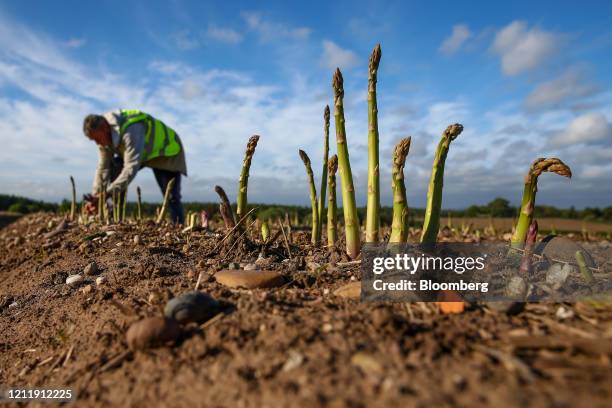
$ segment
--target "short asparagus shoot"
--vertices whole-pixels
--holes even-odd
[[[72,197],[70,215],[70,221],[74,221],[76,217],[76,191],[74,179],[71,175],[70,179],[72,191]]]
[[[330,111],[329,106],[326,106],[324,110],[324,144],[323,165],[320,188],[320,194],[318,198],[318,227],[317,231],[318,233],[317,242],[321,241],[323,221],[323,214],[325,211],[326,189],[327,183],[327,169],[329,150],[329,138],[330,116]]]
[[[311,241],[314,245],[318,244],[320,236],[318,230],[319,225],[318,218],[318,213],[317,196],[313,172],[311,166],[311,162],[307,154],[303,150],[299,150],[300,157],[304,164],[307,173],[310,190],[310,195],[312,210],[312,226]]]
[[[172,178],[167,184],[161,209],[159,212],[156,222],[157,224],[161,224],[165,217],[167,212],[169,200],[170,198],[170,193],[174,186],[175,182],[175,178]],[[175,221],[174,219],[173,222]]]
[[[572,173],[569,167],[557,158],[538,158],[533,162],[525,179],[525,183],[519,217],[514,234],[511,240],[511,246],[515,248],[522,248],[525,244],[529,227],[533,221],[538,177],[544,172],[552,172],[564,177],[571,178]]]
[[[409,152],[412,137],[408,137],[401,140],[395,147],[393,155],[392,172],[393,209],[392,228],[389,243],[402,243],[407,241],[408,233],[408,211],[404,178],[404,169],[406,158]]]
[[[247,193],[249,172],[253,155],[259,139],[259,135],[254,135],[249,138],[243,162],[243,164],[239,180],[237,199],[237,218],[240,219],[247,213]]]

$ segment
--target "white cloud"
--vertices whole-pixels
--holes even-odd
[[[246,23],[248,28],[258,34],[261,41],[266,42],[273,40],[283,39],[304,40],[309,38],[311,31],[311,29],[307,27],[290,27],[284,24],[264,19],[260,13],[250,12],[242,12],[241,14]]]
[[[71,38],[65,42],[64,43],[65,46],[69,48],[80,48],[86,44],[87,40],[84,38]]]
[[[558,77],[538,85],[527,97],[525,101],[526,107],[530,110],[537,110],[560,107],[564,102],[576,102],[582,98],[588,97],[593,95],[597,92],[598,88],[594,85],[586,80],[581,72],[575,69],[569,69]]]
[[[194,49],[200,46],[200,43],[196,37],[188,30],[182,30],[174,33],[170,36],[176,46],[177,47],[182,50],[189,50]]]
[[[501,58],[502,67],[504,74],[512,76],[519,74],[532,69],[543,63],[558,51],[560,44],[560,35],[550,32],[544,31],[538,28],[529,28],[526,22],[522,21],[514,21],[497,32],[492,47],[493,51],[498,54]]]
[[[232,29],[228,28],[224,28],[213,25],[209,25],[208,29],[206,34],[208,38],[224,43],[232,44],[236,44],[242,41],[242,34]]]
[[[348,69],[356,65],[357,59],[355,53],[347,49],[342,48],[333,42],[325,39],[322,43],[323,51],[321,62],[324,66],[330,69],[334,69],[339,66],[342,69]]]
[[[553,145],[559,146],[584,143],[585,144],[591,143],[606,142],[612,141],[612,125],[604,115],[600,113],[588,113],[574,119],[566,129],[553,138]]]
[[[467,25],[462,24],[458,24],[453,26],[451,35],[444,40],[439,49],[441,53],[448,55],[452,54],[459,50],[461,47],[472,35]]]

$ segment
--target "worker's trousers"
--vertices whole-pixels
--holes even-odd
[[[180,192],[181,188],[181,172],[174,172],[160,169],[152,168],[156,180],[161,190],[163,196],[165,192],[168,184],[174,177],[175,181],[174,186],[170,192],[168,208],[172,222],[175,223],[184,224],[185,219],[183,206],[181,200],[181,196]],[[116,154],[111,161],[111,182],[119,175],[123,167],[123,159]]]

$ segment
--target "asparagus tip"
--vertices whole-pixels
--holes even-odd
[[[343,77],[341,72],[339,68],[337,68],[333,76],[332,85],[335,92],[335,96],[340,98],[343,94]]]
[[[300,149],[299,152],[299,154],[302,160],[306,166],[310,166],[310,162],[311,163],[309,158],[305,151],[304,151]]]
[[[448,138],[452,141],[453,140],[461,134],[464,128],[463,125],[462,125],[458,123],[454,123],[456,124],[449,125],[444,132],[444,137]]]
[[[564,177],[571,178],[572,174],[570,168],[558,158],[537,158],[533,163],[530,169],[530,174],[537,177],[544,172],[552,172]]]
[[[394,158],[397,163],[404,163],[409,151],[411,142],[411,137],[409,136],[399,141],[395,147],[394,152]]]
[[[337,155],[334,154],[329,160],[328,163],[328,169],[329,175],[335,175],[337,171],[338,165],[338,159]]]
[[[326,105],[324,111],[324,119],[326,124],[329,123],[330,117],[330,110],[329,105]]]
[[[380,44],[377,44],[374,48],[371,54],[369,62],[369,67],[370,71],[376,71],[378,68],[381,57],[381,49]]]

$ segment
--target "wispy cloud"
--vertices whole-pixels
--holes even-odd
[[[73,37],[63,43],[66,47],[75,49],[83,47],[87,42],[88,41],[84,38],[79,38]]]
[[[240,33],[230,28],[225,28],[214,25],[209,25],[206,33],[207,37],[213,40],[224,43],[231,44],[236,44],[241,42],[243,38]]]
[[[472,35],[471,31],[470,31],[468,26],[464,24],[458,24],[453,26],[451,35],[444,40],[439,49],[440,52],[446,55],[450,55],[454,53],[460,49],[464,44]]]
[[[311,33],[311,29],[307,27],[291,27],[288,25],[267,19],[260,13],[253,12],[242,12],[241,14],[247,25],[248,29],[256,33],[259,37],[261,41],[266,42],[273,40],[289,39],[298,40],[303,40],[308,39]]]
[[[546,61],[559,50],[561,41],[561,36],[555,33],[546,31],[536,27],[529,28],[525,21],[514,21],[497,32],[492,47],[493,51],[498,54],[501,58],[502,69],[504,74],[512,76],[517,75],[535,68]]]
[[[191,50],[200,47],[200,42],[195,34],[192,33],[188,30],[182,30],[171,34],[170,38],[171,38],[175,46],[182,50]]]
[[[606,116],[600,113],[588,113],[578,117],[571,122],[566,129],[553,138],[553,144],[559,146],[575,144],[606,143],[612,145],[612,125],[608,120]]]
[[[339,66],[342,69],[348,69],[354,67],[357,63],[357,58],[354,52],[350,50],[342,48],[332,41],[324,40],[322,43],[323,50],[321,60],[322,65],[330,69],[334,69]]]
[[[553,108],[558,108],[562,106],[566,103],[576,104],[584,98],[592,96],[600,89],[597,86],[591,83],[579,69],[568,69],[559,76],[548,81],[544,82],[539,85],[526,97],[525,104],[528,109],[534,111]]]

